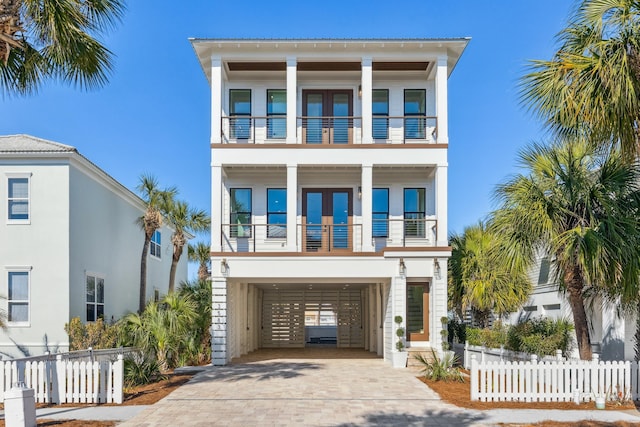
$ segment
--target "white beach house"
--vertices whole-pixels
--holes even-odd
[[[447,261],[451,251],[447,241],[448,80],[469,39],[191,39],[192,45],[211,86],[212,271],[213,289],[213,364],[222,366],[235,357],[260,348],[334,345],[340,348],[364,348],[391,361],[396,342],[394,316],[402,316],[408,348],[441,348],[441,319],[447,313]]]

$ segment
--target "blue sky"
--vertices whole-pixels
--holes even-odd
[[[549,59],[554,51],[556,34],[564,27],[574,4],[573,0],[540,0],[533,2],[498,0],[481,1],[475,0],[441,1],[425,0],[385,2],[375,1],[325,0],[321,2],[304,2],[288,0],[247,2],[219,1],[160,2],[149,0],[130,0],[123,22],[103,40],[117,56],[113,74],[107,87],[87,93],[52,81],[31,97],[0,99],[0,134],[24,133],[74,146],[83,154],[129,188],[135,188],[141,173],[153,173],[162,184],[178,186],[181,197],[200,208],[210,209],[210,94],[206,79],[188,41],[188,37],[331,38],[470,37],[471,41],[449,80],[449,230],[458,232],[486,215],[492,208],[491,194],[496,184],[515,172],[516,152],[528,143],[545,139],[539,122],[518,104],[517,82],[524,72],[528,59]]]

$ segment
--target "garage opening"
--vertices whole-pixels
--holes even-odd
[[[343,285],[343,289],[267,289],[263,291],[262,304],[261,346],[265,348],[288,347],[294,348],[311,347],[364,348],[364,308],[363,299],[366,293],[361,289],[351,289]]]

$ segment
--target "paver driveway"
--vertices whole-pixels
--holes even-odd
[[[450,425],[462,426],[482,423],[483,415],[475,411],[466,411],[440,401],[436,394],[415,378],[416,373],[405,369],[395,369],[369,353],[361,350],[304,349],[299,351],[283,350],[275,351],[261,350],[224,367],[210,367],[161,401],[141,413],[121,426],[158,426],[173,425],[196,426],[268,426],[303,425],[307,426]]]

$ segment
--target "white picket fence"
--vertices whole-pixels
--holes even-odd
[[[529,361],[512,362],[506,361],[491,361],[479,362],[475,356],[471,356],[471,400],[494,401],[546,402],[568,401],[581,402],[593,400],[599,395],[611,400],[640,400],[640,394],[638,377],[639,371],[637,362],[622,361],[606,362],[599,361],[598,355],[594,354],[593,361],[570,360],[566,361],[559,360],[539,362],[534,354]]]
[[[124,367],[123,356],[119,354],[116,361],[81,361],[63,360],[62,355],[57,355],[55,360],[22,361],[18,360],[0,361],[0,402],[4,402],[5,393],[14,385],[21,382],[27,387],[34,390],[36,402],[41,403],[112,403],[121,404],[123,400],[123,383]]]

